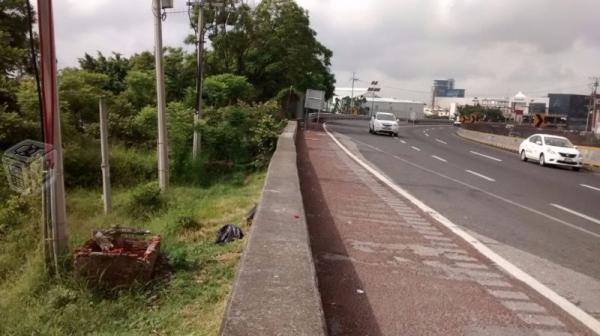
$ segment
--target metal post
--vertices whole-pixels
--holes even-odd
[[[53,150],[53,154],[48,166],[48,172],[53,180],[50,184],[50,202],[46,203],[50,214],[51,228],[52,252],[54,256],[54,268],[58,275],[58,259],[67,252],[66,217],[62,140],[60,122],[60,111],[58,107],[58,100],[56,59],[52,4],[52,0],[38,0],[38,24],[39,28],[42,99],[42,105],[45,141]]]
[[[111,212],[111,196],[110,173],[109,157],[108,146],[108,131],[107,122],[106,107],[104,99],[101,96],[99,99],[99,113],[100,127],[101,149],[101,156],[102,160],[101,165],[102,177],[103,193],[103,197],[104,213],[107,214]]]
[[[168,187],[169,182],[168,159],[168,155],[167,134],[165,108],[166,110],[163,61],[162,32],[161,0],[153,0],[153,9],[155,25],[155,58],[156,80],[157,101],[158,123],[158,164],[159,184],[160,190],[165,191]]]
[[[198,3],[199,11],[198,9],[197,36],[197,62],[196,85],[196,112],[194,118],[194,124],[195,126],[193,136],[193,158],[196,159],[201,150],[201,134],[197,127],[200,119],[202,118],[202,105],[203,83],[203,56],[204,40],[203,17],[203,12],[204,2],[203,0]]]

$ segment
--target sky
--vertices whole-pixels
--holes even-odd
[[[456,87],[466,89],[467,96],[485,96],[508,97],[521,91],[530,97],[540,97],[552,93],[590,93],[591,76],[600,76],[600,27],[597,22],[600,11],[600,1],[594,0],[316,0],[296,0],[300,5],[309,11],[312,26],[321,42],[333,51],[332,70],[336,76],[338,87],[350,87],[353,72],[360,80],[354,84],[358,87],[367,87],[371,81],[379,81],[382,96],[423,101],[430,101],[432,81],[436,79],[455,78]],[[151,0],[54,0],[58,67],[75,66],[85,52],[94,53],[98,50],[107,53],[113,51],[128,55],[153,48],[153,27]],[[163,23],[164,46],[183,46],[183,39],[191,32],[184,0],[175,0],[175,7]],[[259,0],[249,0],[251,4]]]

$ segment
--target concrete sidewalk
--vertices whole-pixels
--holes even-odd
[[[551,336],[572,335],[593,335],[590,331],[528,287],[505,274],[466,243],[379,182],[338,148],[324,132],[308,131],[298,137],[299,173],[324,312],[330,335],[533,335]],[[360,155],[356,149],[350,148],[355,154]]]

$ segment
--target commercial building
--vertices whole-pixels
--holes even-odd
[[[425,103],[416,101],[395,99],[393,98],[365,97],[367,102],[363,105],[363,109],[375,112],[386,112],[395,114],[397,118],[405,120],[413,119],[411,117],[412,115],[416,119],[424,119],[424,111]]]
[[[444,80],[434,80],[433,89],[433,95],[436,97],[465,97],[465,89],[458,89],[454,88],[454,79],[446,79]]]
[[[589,108],[590,96],[577,94],[549,94],[549,115],[562,116],[566,117],[568,127],[572,129],[581,130],[585,130]]]
[[[518,121],[522,120],[522,116],[531,114],[540,113],[547,114],[547,107],[550,100],[546,97],[528,97],[521,92],[511,97],[438,97],[434,100],[436,105],[435,110],[436,114],[442,116],[448,115],[452,118],[456,113],[458,107],[467,105],[474,106],[479,105],[486,108],[492,108],[501,110],[505,118]]]

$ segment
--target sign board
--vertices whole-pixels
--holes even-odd
[[[540,128],[543,126],[544,122],[544,115],[540,113],[538,113],[534,115],[533,120],[534,127],[539,128]]]
[[[307,89],[305,99],[305,108],[307,109],[311,109],[321,111],[325,103],[325,91]]]
[[[410,119],[411,121],[415,121],[416,119],[416,112],[412,111],[410,113]]]

